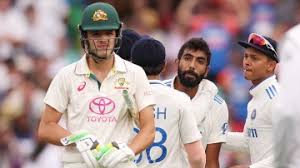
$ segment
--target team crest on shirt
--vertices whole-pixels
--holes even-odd
[[[226,133],[228,129],[228,123],[224,123],[222,126],[222,134],[226,134]]]
[[[129,87],[129,83],[126,79],[125,77],[121,77],[117,79],[114,83],[115,86],[113,87],[116,89],[128,89]]]
[[[253,121],[256,117],[256,109],[254,109],[251,114],[251,118]]]

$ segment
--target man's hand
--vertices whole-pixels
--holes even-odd
[[[92,150],[96,150],[97,146],[99,149],[100,145],[99,142],[97,140],[96,136],[90,134],[85,131],[81,131],[81,132],[77,134],[73,134],[67,137],[65,137],[61,139],[61,143],[65,146],[73,144],[76,144],[76,147],[81,154],[81,155],[88,167],[89,168],[99,168],[99,165],[96,158],[95,157],[95,153],[92,152]]]
[[[134,152],[128,147],[126,143],[124,143],[112,142],[109,146],[113,148],[108,149],[104,152],[100,152],[102,156],[99,159],[99,164],[107,168],[112,168],[116,167],[119,163],[123,163],[133,161],[135,156]],[[102,150],[101,148],[100,151]]]

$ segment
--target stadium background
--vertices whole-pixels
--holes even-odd
[[[77,27],[81,18],[82,10],[86,5],[96,1],[84,0],[0,0],[0,126],[0,168],[41,167],[59,167],[59,147],[38,143],[36,137],[37,126],[43,107],[43,98],[50,81],[60,68],[79,59],[82,54]],[[246,105],[249,99],[248,89],[252,85],[244,79],[241,71],[242,49],[235,43],[239,40],[245,40],[250,31],[270,36],[279,41],[286,30],[300,22],[300,2],[296,0],[169,0],[106,0],[116,7],[122,20],[127,28],[134,29],[142,35],[149,35],[161,41],[166,48],[168,63],[168,71],[162,75],[162,79],[171,78],[176,72],[174,61],[180,46],[189,38],[195,36],[201,36],[208,41],[213,53],[209,79],[216,82],[229,107],[230,117],[230,129],[236,131],[242,131],[246,115]],[[222,151],[220,159],[223,167],[241,163],[249,163],[248,156]]]

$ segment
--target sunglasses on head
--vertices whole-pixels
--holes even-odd
[[[255,33],[251,33],[249,36],[248,41],[250,43],[261,46],[265,46],[269,49],[271,50],[277,55],[276,51],[272,45],[271,45],[269,41],[262,36]]]

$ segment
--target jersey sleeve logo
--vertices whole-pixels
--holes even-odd
[[[228,129],[228,123],[224,123],[222,126],[222,134],[226,134],[226,133]]]
[[[270,100],[271,99],[272,99],[278,95],[278,93],[276,87],[273,85],[270,86],[265,89],[265,90]]]
[[[251,118],[253,121],[256,117],[256,109],[254,109],[251,114]]]
[[[214,101],[220,104],[222,104],[224,102],[223,98],[218,95],[216,95],[215,94]]]

